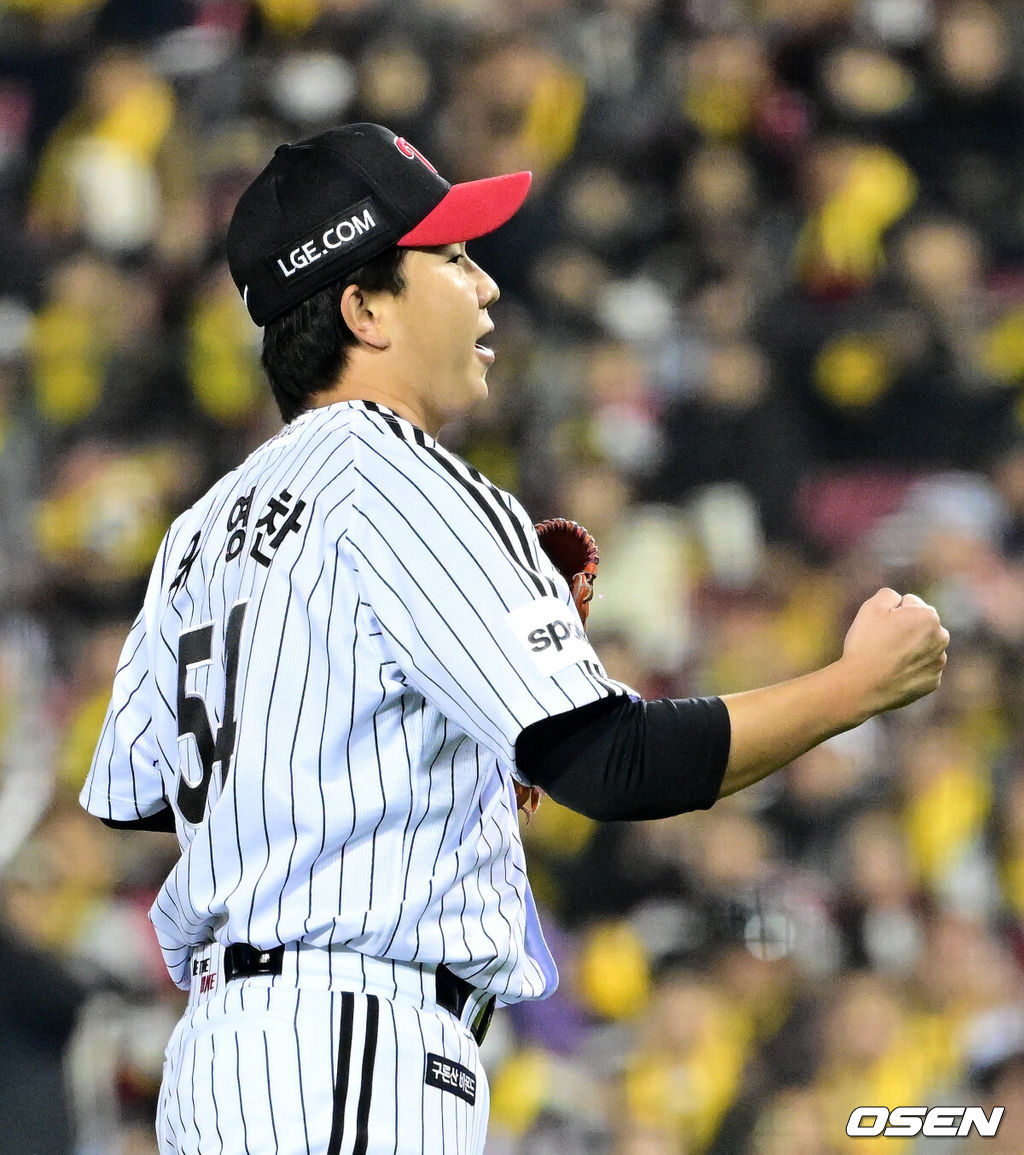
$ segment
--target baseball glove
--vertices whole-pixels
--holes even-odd
[[[586,529],[574,521],[562,518],[551,518],[535,525],[541,547],[568,584],[584,629],[587,622],[599,558],[596,542]],[[540,804],[542,793],[539,787],[526,787],[515,781],[514,785],[518,807],[524,814],[528,823]]]
[[[599,555],[595,541],[586,529],[577,523],[563,518],[546,519],[535,526],[541,546],[569,586],[582,623],[585,628],[593,593],[593,585],[599,562]]]

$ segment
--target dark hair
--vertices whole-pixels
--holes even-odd
[[[398,296],[406,285],[401,273],[401,263],[405,250],[393,245],[345,278],[326,287],[266,325],[263,336],[261,360],[283,419],[287,423],[307,409],[310,397],[329,388],[337,382],[345,368],[349,349],[357,340],[341,316],[340,304],[344,289],[352,283],[370,291],[386,291]]]

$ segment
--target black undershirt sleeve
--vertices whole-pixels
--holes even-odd
[[[655,819],[709,807],[716,801],[728,761],[731,733],[728,710],[720,697],[642,700],[622,696],[598,702],[534,723],[521,732],[516,744],[516,766],[525,779],[545,790],[556,801],[588,817],[602,821]]]
[[[131,821],[123,821],[101,818],[102,822],[109,827],[116,829],[141,830],[175,833],[175,826],[173,812],[170,807],[166,806],[152,815]]]

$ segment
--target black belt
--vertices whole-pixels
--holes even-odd
[[[224,980],[263,975],[277,976],[282,973],[284,946],[263,950],[247,944],[235,943],[224,949]],[[470,997],[478,990],[441,963],[435,970],[436,1003],[459,1019]],[[481,1006],[469,1029],[478,1043],[482,1043],[494,1012],[495,997],[491,996]]]
[[[439,964],[435,971],[436,994],[436,1003],[460,1019],[469,997],[479,992],[470,983],[456,975],[443,964]],[[492,995],[481,1004],[469,1028],[478,1044],[482,1043],[491,1021],[495,1005],[495,996]]]

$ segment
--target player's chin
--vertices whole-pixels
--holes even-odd
[[[486,399],[489,395],[489,389],[487,381],[487,367],[484,366],[479,369],[471,376],[470,389],[470,393],[474,404]]]
[[[458,420],[477,408],[489,395],[488,387],[483,375],[478,372],[461,381],[437,401],[437,408],[444,424]]]

